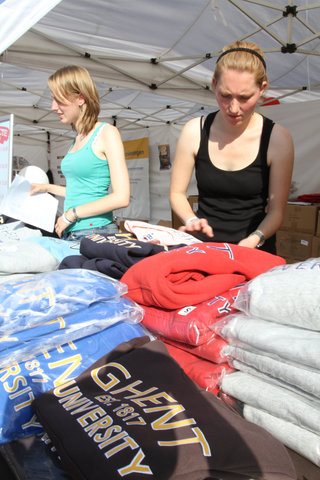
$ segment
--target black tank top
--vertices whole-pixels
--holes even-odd
[[[269,167],[267,163],[267,153],[270,137],[274,122],[263,116],[263,125],[259,149],[256,159],[249,165],[241,170],[233,171],[228,171],[217,168],[212,163],[209,156],[208,146],[210,129],[217,112],[213,112],[207,116],[202,129],[199,149],[195,161],[195,171],[199,197],[197,214],[199,218],[206,218],[214,230],[214,239],[201,234],[197,238],[206,241],[237,243],[255,230],[265,216],[265,210],[268,198],[269,178]],[[275,254],[275,236],[267,240],[263,249]]]

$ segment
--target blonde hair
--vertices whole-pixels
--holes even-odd
[[[214,75],[213,75],[217,83],[218,82],[222,73],[229,69],[232,69],[240,71],[248,71],[254,74],[256,82],[260,88],[265,80],[268,86],[268,77],[267,79],[264,56],[259,46],[252,42],[237,41],[224,47],[221,54],[216,63]]]
[[[48,85],[53,95],[59,102],[63,102],[66,100],[72,100],[81,95],[85,101],[81,108],[81,112],[76,124],[72,126],[78,133],[85,135],[91,131],[98,119],[98,116],[100,112],[100,105],[98,92],[95,84],[87,69],[86,68],[74,65],[62,67],[49,77],[48,81]]]

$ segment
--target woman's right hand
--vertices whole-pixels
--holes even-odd
[[[203,218],[196,218],[187,224],[187,225],[179,227],[179,230],[190,234],[195,233],[201,232],[209,237],[214,237],[213,228],[209,225],[207,220]]]
[[[35,194],[36,193],[44,193],[48,191],[48,184],[44,184],[32,183],[32,188],[29,193],[31,195]]]

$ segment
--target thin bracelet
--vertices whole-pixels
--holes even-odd
[[[185,226],[189,225],[189,224],[195,220],[198,220],[198,218],[199,217],[195,216],[190,218],[185,222]]]
[[[73,224],[74,222],[69,221],[66,216],[64,212],[62,215],[62,217],[63,221],[69,225]]]
[[[73,206],[72,211],[73,212],[75,219],[76,222],[77,220],[78,222],[79,218],[77,214],[75,206],[74,208]]]

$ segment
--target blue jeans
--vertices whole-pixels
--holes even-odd
[[[68,232],[67,233],[63,232],[62,237],[62,239],[69,241],[79,241],[84,237],[88,235],[97,234],[103,234],[107,235],[111,234],[115,234],[119,231],[117,226],[114,222],[109,224],[101,227],[93,227],[91,228],[74,231]]]

